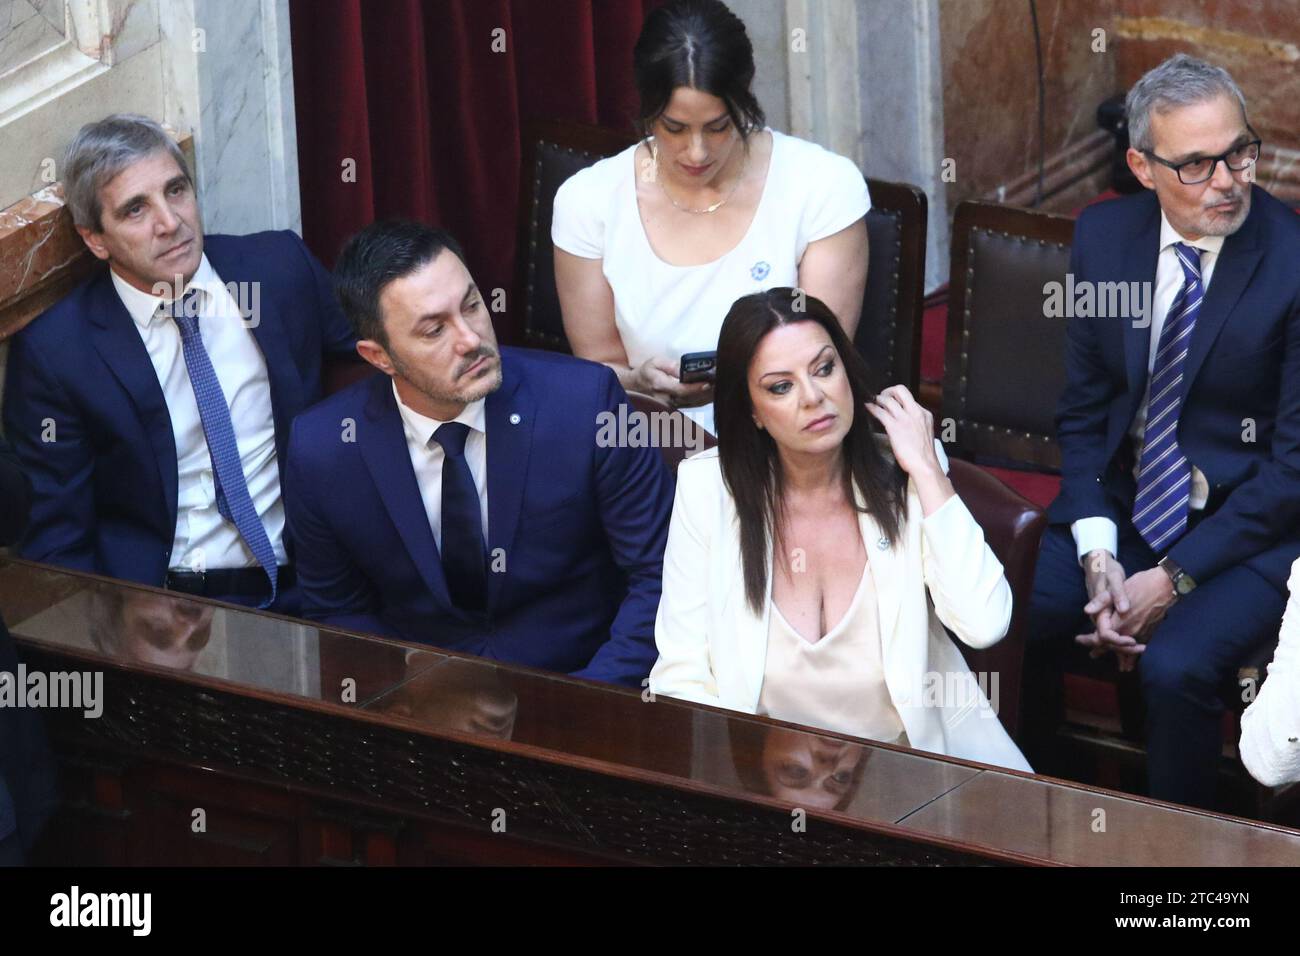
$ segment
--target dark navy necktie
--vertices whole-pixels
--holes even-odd
[[[480,500],[464,451],[466,441],[470,431],[469,426],[460,422],[448,422],[439,426],[432,437],[443,449],[441,520],[442,533],[441,556],[445,576],[452,601],[460,610],[481,611],[486,608],[486,551],[483,534]]]
[[[1201,273],[1200,249],[1178,242],[1173,247],[1184,272],[1184,283],[1167,314],[1160,334],[1150,382],[1148,406],[1133,515],[1133,523],[1145,541],[1157,553],[1167,549],[1186,530],[1189,512],[1191,469],[1177,442],[1177,429],[1182,400],[1184,371],[1189,344],[1204,294]]]
[[[195,396],[215,475],[217,506],[223,518],[232,522],[258,562],[267,574],[270,582],[270,595],[259,607],[268,607],[276,599],[278,570],[275,552],[249,493],[228,404],[200,335],[198,324],[199,289],[192,289],[168,310],[175,319],[180,330],[184,359]]]

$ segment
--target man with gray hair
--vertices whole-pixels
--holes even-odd
[[[1244,97],[1226,70],[1180,53],[1145,74],[1128,93],[1129,165],[1146,192],[1086,208],[1076,224],[1070,269],[1079,292],[1102,282],[1148,283],[1147,315],[1070,318],[1067,334],[1067,381],[1057,415],[1063,481],[1042,543],[1032,603],[1026,703],[1041,709],[1027,718],[1026,748],[1035,767],[1053,769],[1052,734],[1061,719],[1061,672],[1084,647],[1095,661],[1113,655],[1121,672],[1134,672],[1144,707],[1149,793],[1158,798],[1212,808],[1221,753],[1224,697],[1239,666],[1277,640],[1290,568],[1300,549],[1300,218],[1254,183],[1261,142],[1247,120]]]
[[[158,124],[142,116],[119,114],[82,127],[69,147],[63,170],[65,194],[76,228],[92,254],[109,266],[31,323],[12,342],[5,392],[4,427],[33,485],[32,519],[17,551],[26,558],[292,614],[300,603],[284,527],[281,470],[292,417],[320,398],[323,353],[353,354],[355,340],[333,294],[329,275],[289,231],[236,236],[204,235],[192,176],[177,144]]]

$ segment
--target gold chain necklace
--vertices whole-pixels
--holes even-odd
[[[657,145],[651,136],[651,149],[656,180],[658,181],[665,196],[676,209],[687,213],[699,215],[713,213],[725,205],[734,195],[743,180],[748,167],[749,157],[749,151],[745,147],[745,156],[741,171],[731,189],[724,198],[704,209],[695,209],[679,204],[669,192],[659,169]]]

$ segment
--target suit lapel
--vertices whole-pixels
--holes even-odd
[[[760,614],[755,614],[746,600],[742,560],[734,499],[727,493],[723,493],[717,541],[720,545],[709,559],[718,576],[720,594],[724,595],[722,605],[715,618],[727,623],[727,633],[734,638],[734,651],[751,711],[757,709],[764,675],[773,590],[773,544],[769,541],[766,557],[767,577],[766,593]]]
[[[171,418],[157,374],[140,333],[117,293],[107,270],[97,280],[92,294],[91,333],[94,347],[131,399],[150,443],[157,469],[167,515],[169,533],[174,533],[177,509],[178,464]]]
[[[901,604],[903,582],[899,579],[900,565],[897,549],[906,545],[917,529],[910,528],[905,523],[901,529],[902,539],[892,547],[882,548],[880,544],[887,541],[882,528],[868,512],[859,511],[859,527],[873,579],[879,630],[882,646],[882,653],[887,650],[896,630]],[[865,504],[859,493],[858,507],[863,508]]]
[[[1182,388],[1185,397],[1211,348],[1258,266],[1263,252],[1259,239],[1258,194],[1254,194],[1250,215],[1238,232],[1227,237],[1222,247],[1190,338]]]
[[[228,237],[214,237],[205,250],[213,269],[228,288],[234,283],[236,291],[232,296],[241,308],[249,308],[256,302],[257,308],[247,320],[266,363],[273,410],[278,460],[282,474],[290,427],[293,419],[305,406],[302,379],[287,339],[283,320],[288,304],[280,300],[277,287],[261,278],[267,274],[266,263],[253,261],[239,251],[239,244]],[[253,297],[253,283],[257,283],[257,298]]]
[[[402,421],[392,392],[391,379],[385,375],[373,376],[364,416],[363,432],[357,436],[362,457],[387,511],[419,573],[439,606],[458,617],[465,617],[450,600],[438,550],[411,463]]]
[[[1120,279],[1130,288],[1148,287],[1153,291],[1147,299],[1149,309],[1153,309],[1154,292],[1159,251],[1161,218],[1159,203],[1151,193],[1149,211],[1140,230],[1134,238],[1132,248],[1136,250],[1136,254],[1124,257]],[[1143,322],[1123,318],[1123,337],[1128,386],[1129,408],[1124,421],[1131,421],[1144,394],[1149,373],[1150,338],[1153,316],[1148,315]]]
[[[519,519],[528,473],[528,467],[536,420],[536,407],[533,394],[523,376],[519,365],[505,349],[501,354],[503,382],[499,389],[487,397],[485,404],[485,423],[487,442],[488,528],[487,541],[489,568],[495,567],[495,554],[505,554],[508,568]],[[488,571],[488,608],[494,609],[507,575]]]

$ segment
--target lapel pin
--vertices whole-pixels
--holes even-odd
[[[512,413],[509,417],[510,424],[515,425],[519,424],[521,421],[521,416],[517,413]]]

